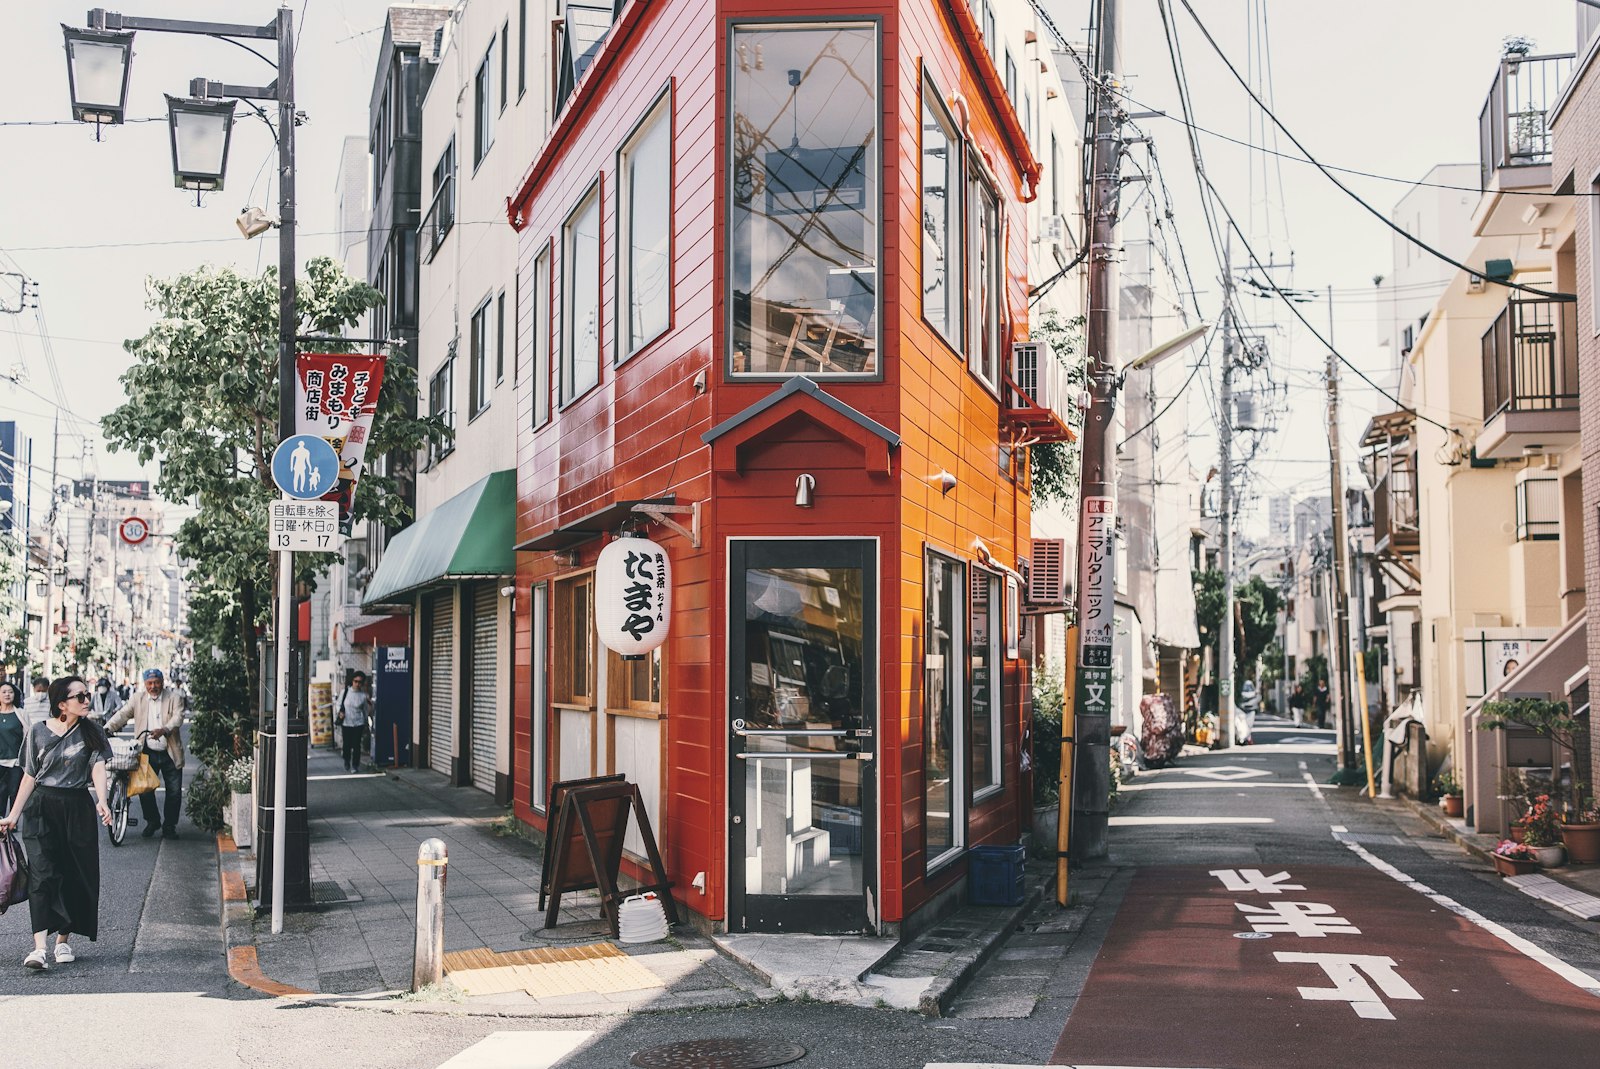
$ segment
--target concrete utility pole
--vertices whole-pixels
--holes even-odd
[[[1117,0],[1096,0],[1095,82],[1089,88],[1093,114],[1091,222],[1086,333],[1092,402],[1084,426],[1082,441],[1078,579],[1074,595],[1079,642],[1072,701],[1072,734],[1075,739],[1071,818],[1075,823],[1070,837],[1072,856],[1080,860],[1106,857],[1108,848],[1111,670],[1115,632],[1115,445],[1112,440],[1117,382],[1115,362],[1118,288],[1118,204],[1121,181],[1121,112],[1116,94],[1120,8]]]
[[[1235,646],[1235,585],[1233,559],[1233,518],[1232,397],[1236,326],[1232,310],[1231,235],[1224,247],[1223,299],[1223,337],[1221,383],[1218,401],[1219,411],[1220,496],[1219,505],[1219,559],[1223,577],[1223,594],[1217,665],[1218,691],[1217,738],[1211,741],[1214,748],[1227,748],[1233,745],[1233,703]]]
[[[1334,692],[1338,762],[1341,774],[1352,766],[1353,756],[1349,738],[1351,722],[1350,708],[1351,674],[1349,669],[1350,631],[1348,612],[1349,543],[1343,488],[1339,419],[1338,370],[1336,357],[1330,352],[1326,361],[1328,434],[1330,454],[1330,483],[1333,545],[1331,558],[1332,574],[1331,636],[1329,646],[1330,662],[1330,681],[1338,681]]]
[[[57,483],[59,462],[59,407],[53,423],[51,472],[48,490],[49,496],[46,524],[46,553],[45,568],[46,590],[45,619],[41,628],[44,651],[44,675],[48,678],[54,678],[54,641],[56,589],[55,573],[56,524],[58,517]]]

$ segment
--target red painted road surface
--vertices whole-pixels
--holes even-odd
[[[1408,1069],[1600,1064],[1600,1001],[1469,921],[1380,872],[1360,867],[1265,866],[1260,872],[1228,870],[1232,891],[1205,867],[1143,869],[1135,876],[1052,1058],[1054,1064],[1261,1069],[1387,1066]]]

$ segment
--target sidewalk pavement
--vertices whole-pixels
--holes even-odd
[[[1404,800],[1406,805],[1432,827],[1484,862],[1492,865],[1490,855],[1502,837],[1478,833],[1461,818],[1446,817],[1439,806],[1409,799]],[[1540,874],[1588,894],[1600,897],[1600,865],[1569,865],[1540,870]]]
[[[286,913],[281,934],[270,933],[270,914],[254,915],[256,854],[219,835],[219,862],[229,966],[233,978],[266,995],[347,1005],[507,1016],[578,1017],[740,1006],[791,998],[942,1013],[1045,890],[1046,866],[1030,867],[1027,896],[1019,907],[966,907],[902,947],[891,939],[786,935],[701,936],[684,922],[664,942],[632,945],[612,941],[594,892],[564,895],[557,927],[545,930],[538,902],[541,850],[491,797],[477,790],[449,787],[441,774],[415,768],[346,774],[337,753],[313,747],[307,764],[314,908]],[[449,863],[445,896],[446,984],[437,992],[409,995],[415,940],[418,845],[433,836],[446,842]]]

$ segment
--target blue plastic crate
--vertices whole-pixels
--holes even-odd
[[[970,904],[982,906],[1019,906],[1024,898],[1024,872],[1025,848],[1020,844],[975,847],[968,851],[968,896]]]

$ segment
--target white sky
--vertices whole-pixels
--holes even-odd
[[[172,188],[166,126],[158,122],[113,128],[99,145],[86,125],[0,127],[0,252],[40,284],[41,304],[73,417],[96,420],[122,400],[116,377],[128,364],[119,342],[146,329],[143,281],[215,262],[253,271],[276,262],[276,237],[241,240],[232,219],[248,203],[276,209],[269,164],[275,153],[265,127],[241,111],[232,147],[227,188],[195,208],[192,195]],[[1476,120],[1506,34],[1531,35],[1545,52],[1572,48],[1575,0],[1192,0],[1242,70],[1247,28],[1266,9],[1276,112],[1324,162],[1417,179],[1436,161],[1476,161]],[[1337,291],[1335,339],[1344,354],[1380,378],[1371,277],[1391,273],[1389,235],[1310,166],[1282,162],[1283,205],[1276,203],[1277,174],[1247,150],[1201,135],[1210,174],[1265,255],[1296,257],[1293,276],[1279,275],[1279,284]],[[294,0],[301,45],[297,66],[299,106],[311,120],[298,131],[301,256],[334,252],[333,182],[342,138],[363,132],[386,3],[375,0]],[[0,70],[0,124],[70,117],[60,22],[83,26],[87,0],[6,2],[0,21],[8,55]],[[1276,356],[1292,387],[1289,423],[1305,431],[1273,435],[1253,489],[1264,494],[1326,485],[1326,443],[1320,432],[1322,350],[1308,336],[1279,341]],[[192,76],[263,85],[273,76],[269,67],[227,43],[145,31],[137,37],[129,115],[164,116],[163,92],[183,95]],[[1156,138],[1206,315],[1215,315],[1218,271],[1198,210],[1186,141],[1178,124],[1158,118],[1142,123]],[[1174,1],[1200,124],[1240,138],[1262,140],[1251,106]],[[1144,103],[1179,113],[1154,0],[1123,0],[1128,90]],[[265,23],[276,8],[254,0],[129,0],[124,14]],[[23,363],[30,389],[55,396],[32,313],[0,317],[0,371]],[[51,405],[0,381],[0,418],[18,418],[36,439],[35,462],[48,464]],[[1347,375],[1346,456],[1369,414],[1388,405]],[[1081,39],[1089,0],[1044,0],[1067,37]],[[1403,185],[1351,177],[1351,186],[1385,211],[1403,195]],[[136,476],[131,457],[97,452],[101,478]],[[84,439],[63,438],[64,472],[78,474]],[[1281,309],[1247,297],[1263,323],[1289,321]],[[1322,328],[1327,310],[1308,304],[1307,315]],[[1196,441],[1193,452],[1200,469],[1210,443]],[[1207,411],[1196,393],[1196,425]]]

